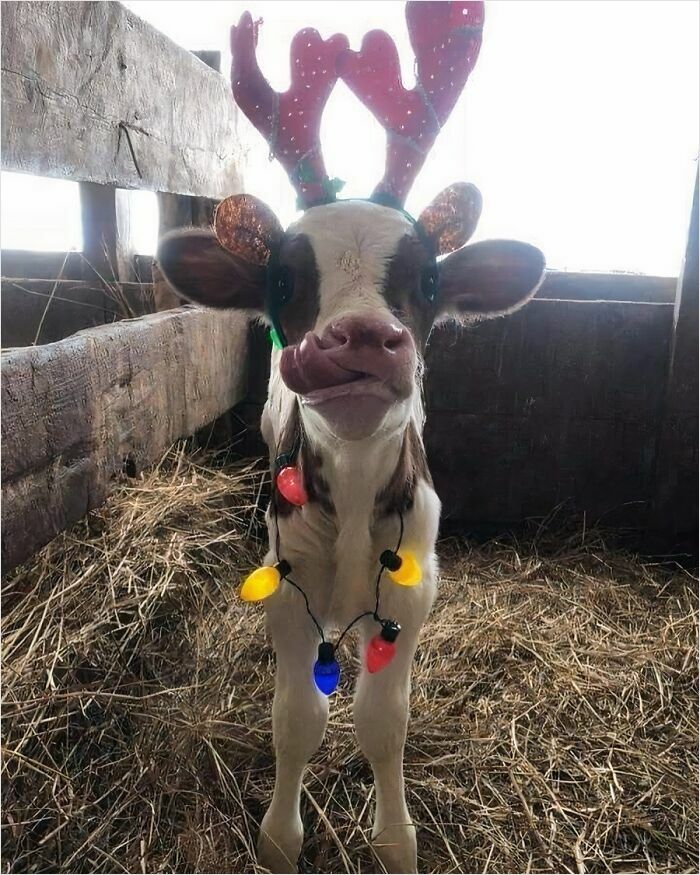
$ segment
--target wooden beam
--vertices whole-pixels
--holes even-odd
[[[699,255],[698,180],[696,176],[685,257],[677,287],[668,368],[659,434],[656,467],[655,499],[650,521],[650,534],[659,534],[667,541],[690,539],[693,551],[697,546],[698,520],[698,464],[699,320]]]
[[[4,349],[56,342],[85,329],[155,312],[152,284],[126,283],[103,284],[99,281],[3,279],[0,285],[2,345]]]
[[[5,572],[25,560],[60,532],[104,501],[124,472],[134,475],[159,459],[164,450],[177,439],[190,435],[233,406],[244,394],[246,384],[247,318],[239,313],[192,308],[181,309],[82,332],[58,343],[7,352],[2,355],[2,565]]]
[[[117,260],[117,235],[116,188],[111,185],[104,185],[93,182],[83,182],[79,184],[83,244],[82,251],[84,258],[84,275],[86,279],[101,279],[108,282],[119,279]]]
[[[241,191],[244,154],[237,131],[237,112],[228,81],[117,2],[17,2],[2,5],[2,165],[4,169],[113,185],[217,198]]]
[[[548,271],[544,281],[535,297],[555,300],[641,302],[648,303],[674,303],[677,277],[661,277],[633,274],[598,272],[578,272]]]

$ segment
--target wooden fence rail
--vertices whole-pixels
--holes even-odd
[[[125,467],[133,474],[159,459],[165,449],[180,437],[188,436],[234,406],[245,394],[247,363],[247,319],[240,314],[191,308],[180,309],[84,331],[58,343],[9,351],[2,354],[2,565],[5,572],[24,560],[56,535],[105,500]]]
[[[116,2],[16,2],[2,4],[2,163],[4,169],[118,186],[204,197],[221,198],[241,190],[242,146],[237,130],[238,114],[226,79]]]

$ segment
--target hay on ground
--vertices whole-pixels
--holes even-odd
[[[180,447],[142,480],[119,489],[106,506],[60,537],[3,583],[4,679],[3,852],[5,872],[254,872],[257,827],[271,794],[273,773],[270,719],[274,663],[259,609],[238,603],[235,585],[259,555],[257,498],[262,476],[249,466],[222,465],[213,456],[189,456]],[[406,765],[408,802],[418,827],[421,872],[697,872],[697,718],[696,582],[687,572],[608,550],[595,534],[542,543],[492,542],[478,547],[453,539],[441,545],[443,573],[440,594],[416,659]],[[352,731],[350,676],[334,700],[327,738],[307,773],[302,802],[306,833],[302,869],[321,872],[381,871],[370,845],[373,794],[370,769],[357,750]]]

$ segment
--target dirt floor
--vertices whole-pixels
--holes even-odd
[[[144,479],[123,486],[106,506],[57,540],[3,583],[3,872],[254,872],[257,829],[273,786],[270,710],[273,688],[273,658],[259,607],[241,605],[236,585],[258,556],[260,473],[210,456],[189,456],[180,448]],[[677,565],[648,562],[608,548],[599,532],[564,534],[545,526],[525,542],[499,541],[478,545],[454,538],[440,544],[443,572],[440,595],[416,658],[406,765],[408,799],[418,830],[420,872],[697,872],[697,580]],[[307,836],[300,868],[310,872],[381,872],[369,841],[373,803],[371,772],[355,746],[350,715],[352,669],[334,698],[327,740],[308,771],[302,801]]]

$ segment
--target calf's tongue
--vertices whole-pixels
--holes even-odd
[[[283,348],[280,363],[280,374],[287,387],[298,394],[307,394],[313,391],[352,382],[362,376],[359,372],[346,369],[333,361],[330,351],[322,348],[316,336],[312,333],[308,333],[300,344]]]

